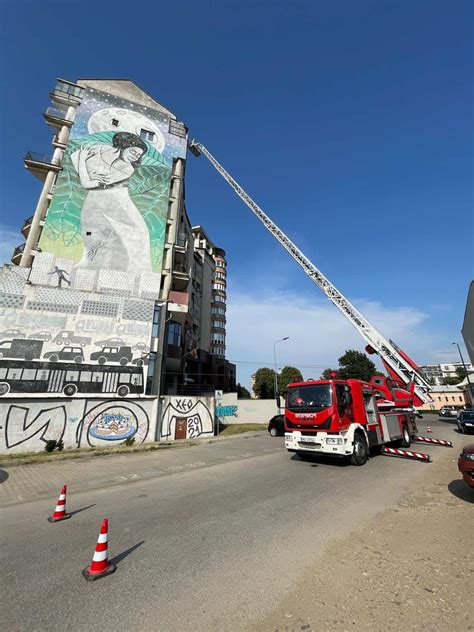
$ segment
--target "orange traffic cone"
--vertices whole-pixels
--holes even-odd
[[[70,518],[70,514],[66,514],[66,498],[67,486],[63,484],[55,510],[52,516],[48,517],[48,521],[52,523]]]
[[[116,570],[116,566],[108,561],[108,519],[103,519],[98,540],[90,567],[83,570],[82,573],[86,580],[91,581],[112,573]]]

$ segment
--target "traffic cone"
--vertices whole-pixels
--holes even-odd
[[[48,521],[52,523],[70,518],[70,514],[66,514],[66,498],[67,486],[63,484],[55,510],[52,516],[48,517]]]
[[[91,581],[112,573],[116,570],[116,566],[108,562],[108,520],[105,518],[102,523],[98,540],[92,560],[91,565],[82,571],[82,573],[86,580]]]
[[[428,433],[432,433],[432,429],[431,426],[428,425],[427,428],[426,432]]]

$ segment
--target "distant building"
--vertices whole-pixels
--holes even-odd
[[[455,362],[453,363],[433,364],[420,366],[421,372],[424,376],[431,384],[439,386],[444,385],[444,378],[455,378],[457,375],[457,369],[463,368],[462,362]],[[466,368],[469,373],[473,372],[474,368],[472,364],[466,364]]]
[[[463,324],[462,329],[462,333],[469,357],[471,363],[474,364],[474,281],[471,281],[467,299]]]

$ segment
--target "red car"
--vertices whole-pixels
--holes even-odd
[[[464,446],[458,460],[458,466],[459,470],[462,474],[464,480],[469,486],[474,488],[474,444],[471,444]]]

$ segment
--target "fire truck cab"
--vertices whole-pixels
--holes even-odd
[[[382,406],[377,403],[380,399],[380,391],[375,388],[381,386],[358,380],[333,379],[293,383],[288,385],[285,410],[285,445],[288,451],[295,452],[303,458],[310,454],[323,454],[346,458],[354,465],[362,465],[366,463],[370,450],[395,442],[404,447],[409,447],[412,439],[417,433],[415,415],[404,400],[404,407],[384,398]]]

